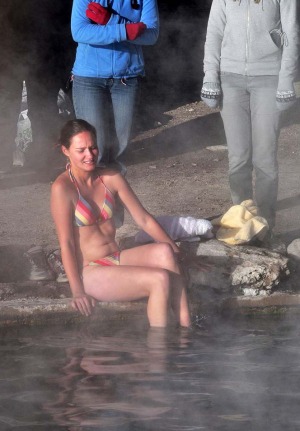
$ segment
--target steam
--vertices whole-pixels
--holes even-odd
[[[46,151],[51,142],[56,138],[59,126],[53,121],[53,115],[58,117],[57,98],[59,89],[64,86],[71,69],[71,62],[73,62],[75,44],[71,41],[70,26],[71,1],[50,3],[33,0],[26,2],[11,1],[1,3],[0,10],[1,21],[0,38],[1,57],[0,62],[0,80],[1,144],[6,162],[10,158],[10,166],[12,162],[12,154],[15,147],[15,140],[17,133],[17,125],[19,114],[22,109],[21,104],[23,81],[26,81],[28,97],[29,118],[33,125],[33,138],[41,149],[41,153]],[[56,130],[51,130],[54,126]]]

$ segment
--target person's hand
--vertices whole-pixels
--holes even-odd
[[[82,295],[74,296],[71,304],[74,309],[78,311],[83,315],[87,316],[91,315],[93,307],[95,307],[96,303],[95,299],[87,295],[83,294]]]
[[[281,111],[283,111],[287,110],[292,107],[295,103],[296,99],[296,94],[294,90],[287,90],[283,91],[277,90],[276,97],[276,101],[277,109]]]
[[[98,3],[94,2],[90,2],[86,11],[86,16],[91,20],[96,23],[100,25],[106,25],[109,20],[111,16],[111,12],[107,9],[102,6]]]
[[[141,22],[137,23],[125,24],[126,29],[127,39],[130,40],[134,40],[138,37],[143,34],[147,27],[144,23]]]
[[[201,91],[201,97],[202,101],[204,101],[207,106],[214,109],[218,108],[221,98],[221,87],[219,83],[217,82],[204,82]]]

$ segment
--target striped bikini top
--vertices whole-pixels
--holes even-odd
[[[74,217],[74,225],[78,227],[88,226],[113,218],[113,210],[115,203],[113,195],[103,182],[100,176],[98,177],[105,189],[105,194],[104,201],[102,207],[99,212],[95,213],[95,211],[92,207],[87,201],[81,194],[76,180],[69,166],[69,175],[71,180],[75,185],[78,192],[78,200],[75,208]]]

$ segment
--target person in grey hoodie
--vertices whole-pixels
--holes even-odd
[[[280,113],[295,104],[296,97],[293,83],[297,74],[298,48],[297,0],[213,0],[209,18],[205,45],[204,68],[205,73],[201,95],[202,100],[209,106],[213,108],[220,106],[228,146],[229,162],[229,182],[233,204],[239,204],[245,200],[253,198],[253,184],[252,173],[255,172],[255,199],[261,215],[267,219],[270,229],[274,228],[275,220],[278,183],[277,145],[280,126]]]

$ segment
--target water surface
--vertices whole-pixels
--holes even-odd
[[[300,328],[297,322],[290,319],[258,319],[229,321],[217,320],[192,332],[181,330],[149,330],[134,322],[134,329],[124,322],[124,328],[95,325],[65,329],[55,326],[45,329],[14,330],[1,334],[0,351],[0,430],[50,430],[152,431],[241,430],[262,430],[283,431],[300,429]]]

